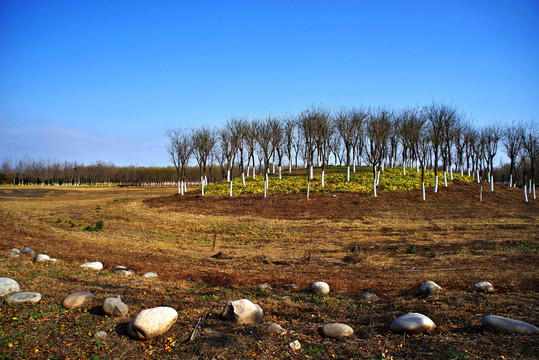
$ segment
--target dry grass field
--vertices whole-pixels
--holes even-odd
[[[457,184],[433,194],[430,188],[424,203],[419,191],[380,192],[378,199],[366,194],[314,194],[309,201],[302,195],[243,195],[238,197],[200,196],[197,188],[180,198],[172,187],[91,187],[69,188],[37,187],[1,187],[0,195],[0,276],[18,280],[22,291],[40,292],[44,297],[38,304],[12,307],[0,303],[0,357],[51,359],[118,359],[141,358],[212,359],[332,358],[385,359],[415,358],[420,359],[530,359],[539,357],[539,337],[488,333],[480,327],[481,316],[502,315],[539,325],[539,241],[537,200],[524,204],[522,190],[496,185],[494,194],[484,190],[482,204],[479,200],[479,184]],[[174,307],[180,315],[176,324],[165,335],[146,341],[135,341],[126,335],[125,326],[140,310],[161,305]],[[280,337],[268,334],[263,326],[236,326],[218,318],[225,302],[247,297],[265,310],[265,323],[277,322],[290,332]],[[435,321],[437,327],[431,334],[407,336],[391,334],[388,323],[406,312],[421,312]],[[355,336],[346,340],[321,339],[317,327],[329,322],[343,322],[355,328]],[[130,314],[122,319],[103,316],[99,304],[105,297],[119,295],[130,308]],[[60,304],[63,298],[74,291],[93,291],[97,300],[80,309],[66,311]],[[9,258],[9,249],[26,247],[58,259],[59,263],[35,264],[28,255],[15,260]],[[426,297],[418,296],[417,287],[426,280],[433,280],[445,289],[440,293]],[[332,289],[329,296],[312,296],[305,290],[313,281],[326,281]],[[494,294],[473,293],[472,285],[479,281],[490,281],[497,290]],[[106,268],[96,273],[79,268],[80,263],[100,260]],[[210,311],[195,341],[187,341],[200,315]],[[119,264],[136,270],[137,276],[124,277],[111,272]],[[380,295],[379,301],[363,301],[359,295],[366,290]],[[139,275],[150,270],[159,272],[159,279],[144,279]],[[301,341],[302,349],[293,352],[287,345],[294,339]],[[93,340],[93,334],[102,330],[109,334],[105,340]],[[256,284],[271,284],[273,291],[258,291]],[[297,283],[297,290],[284,290],[282,284]],[[102,231],[86,231],[102,221]]]

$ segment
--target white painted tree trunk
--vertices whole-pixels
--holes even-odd
[[[253,180],[257,179],[256,178],[256,170],[254,166],[253,167],[252,171],[253,169],[252,176]]]
[[[438,187],[438,175],[435,176],[434,192],[437,193]]]
[[[322,188],[324,188],[325,182],[325,172],[326,171],[322,170],[321,177],[321,184]]]
[[[444,173],[444,187],[445,187],[449,186],[447,184],[447,178],[445,170]]]
[[[233,183],[231,180],[230,185],[230,191],[229,196],[232,197],[233,195]]]
[[[310,168],[309,172],[310,170],[310,180],[313,180],[313,165],[311,165]]]
[[[464,170],[463,165],[460,165],[460,176],[462,177],[464,173]]]
[[[307,191],[307,199],[309,199],[310,187],[310,182],[308,182]]]
[[[488,171],[487,176],[487,181],[490,182],[491,178],[490,171]]]
[[[482,202],[482,190],[483,188],[481,184],[480,189],[480,202]]]
[[[453,181],[453,170],[451,166],[450,169],[450,180]]]
[[[422,184],[422,200],[425,201],[426,199],[425,190],[425,186],[423,181]]]
[[[187,182],[184,182],[184,193],[188,192],[187,191]]]
[[[528,192],[531,193],[532,189],[532,180],[530,179],[529,181]]]
[[[267,192],[268,184],[267,176],[268,176],[266,172],[265,176],[264,185],[264,198],[268,197],[267,196]]]
[[[347,166],[347,182],[351,181],[350,180],[350,166]]]
[[[527,204],[528,202],[527,187],[525,184],[523,189],[524,195],[524,199]]]
[[[490,187],[490,191],[493,192],[494,192],[494,178],[495,177],[491,176]]]
[[[275,163],[273,163],[272,169],[272,173],[275,174]]]
[[[289,173],[292,173],[292,163],[290,160],[289,165]]]
[[[416,172],[419,173],[419,161],[417,160],[415,161],[416,167]]]
[[[406,174],[405,161],[403,161],[402,169],[403,171],[403,176],[407,175]]]
[[[476,171],[476,177],[477,183],[480,183],[481,182],[478,168]]]
[[[533,192],[532,190],[533,194],[533,198],[535,201],[536,197],[536,191],[535,184],[533,184]]]
[[[352,149],[352,159],[353,173],[357,172],[356,171],[356,164],[355,151],[356,150]]]
[[[242,174],[242,186],[245,187],[246,187],[245,179],[245,175],[243,171]]]
[[[394,166],[394,157],[392,157],[391,160],[391,168],[395,167]]]
[[[376,180],[375,178],[373,181],[373,193],[374,197],[377,197],[376,181]]]
[[[280,165],[278,168],[279,178],[280,181],[282,178],[282,169]]]
[[[318,167],[321,167],[322,166],[321,161],[321,157],[322,156],[318,155]]]
[[[204,196],[205,195],[204,190],[204,181],[202,180],[201,184],[202,192],[202,196]]]
[[[229,168],[227,171],[227,182],[230,182],[231,181],[230,177],[231,173]]]
[[[511,189],[512,185],[512,173],[510,176],[509,182],[509,186]]]
[[[381,166],[381,170],[383,173],[385,165],[384,161],[382,161]]]
[[[182,182],[179,181],[178,184],[178,193],[182,195],[183,195],[182,186]]]
[[[380,176],[381,173],[379,169],[376,175],[376,186],[380,185],[379,184]]]

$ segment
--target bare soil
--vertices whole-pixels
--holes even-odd
[[[6,358],[176,358],[180,359],[323,358],[433,358],[437,359],[492,358],[538,358],[539,337],[498,334],[483,331],[479,323],[483,315],[502,315],[539,325],[538,205],[534,200],[524,204],[522,190],[496,185],[492,194],[484,184],[483,202],[479,202],[479,184],[457,184],[434,193],[429,188],[424,202],[419,191],[381,192],[377,198],[364,194],[312,194],[308,201],[305,194],[233,197],[201,196],[196,188],[181,198],[172,187],[0,188],[0,275],[18,280],[22,291],[38,291],[44,296],[40,304],[12,307],[0,304],[0,355]],[[159,305],[175,307],[181,316],[171,330],[158,338],[142,342],[130,339],[125,333],[125,324],[141,310]],[[264,326],[236,326],[220,319],[218,315],[226,301],[247,297],[265,310],[265,323],[276,322],[291,332],[280,338],[267,333]],[[431,334],[411,336],[395,335],[388,331],[390,321],[408,312],[422,312],[438,325]],[[316,330],[326,322],[344,322],[355,328],[355,336],[347,340],[323,340]],[[120,295],[131,309],[126,318],[112,318],[102,315],[99,304],[105,297]],[[67,311],[61,307],[62,298],[80,289],[94,292],[96,301],[80,309]],[[31,257],[9,258],[9,249],[27,247],[61,260],[57,264],[34,264]],[[445,289],[440,294],[427,297],[418,296],[417,287],[426,280],[434,280]],[[312,296],[305,290],[313,281],[325,281],[332,287],[329,297]],[[476,294],[470,289],[477,281],[489,281],[497,288],[494,294]],[[186,341],[200,315],[210,313],[195,341]],[[88,261],[103,261],[105,269],[99,272],[83,271],[78,265]],[[136,270],[135,277],[122,277],[111,272],[119,264]],[[359,295],[366,290],[378,294],[381,300],[366,302]],[[140,274],[153,270],[161,275],[156,281],[140,278]],[[109,335],[106,340],[93,341],[93,334],[104,329]],[[302,343],[302,349],[294,352],[287,345],[296,338]],[[275,289],[267,293],[256,289],[256,284],[268,283]],[[84,231],[100,221],[105,225],[101,231]],[[283,290],[282,284],[297,283],[298,290]]]

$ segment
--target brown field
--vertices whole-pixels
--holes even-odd
[[[427,358],[444,359],[530,359],[539,357],[539,337],[486,333],[479,324],[483,315],[502,315],[539,325],[539,250],[537,201],[523,202],[522,190],[497,185],[494,194],[484,190],[483,203],[479,202],[479,184],[458,184],[434,193],[429,189],[426,202],[420,201],[420,192],[381,192],[378,198],[363,194],[312,195],[309,201],[302,195],[243,196],[231,198],[199,195],[196,189],[181,199],[172,187],[0,188],[0,276],[18,280],[22,291],[39,291],[44,297],[38,304],[13,307],[0,304],[0,358],[83,359],[175,358],[180,359],[362,358],[373,359]],[[165,335],[143,342],[130,339],[125,332],[125,325],[142,309],[161,305],[174,307],[179,313],[178,321]],[[236,326],[218,318],[225,302],[247,297],[265,310],[265,323],[277,322],[290,332],[280,338],[267,333],[264,326]],[[410,336],[391,334],[388,323],[406,312],[422,312],[438,325],[431,334]],[[317,328],[327,322],[345,322],[355,329],[355,337],[345,340],[330,340],[319,337]],[[113,318],[102,315],[99,304],[105,297],[120,295],[131,311],[126,318]],[[61,307],[61,300],[73,291],[92,290],[97,300],[80,309],[67,311]],[[28,255],[12,261],[8,249],[26,246],[60,260],[57,264],[34,264]],[[417,287],[426,280],[434,280],[445,289],[442,293],[426,297],[417,296]],[[312,281],[326,281],[332,290],[328,297],[312,296],[305,290]],[[497,288],[494,294],[479,294],[471,291],[474,282],[489,281]],[[186,341],[199,317],[208,310],[210,314],[194,342]],[[80,263],[101,260],[106,269],[96,273],[80,269]],[[119,264],[138,271],[134,277],[122,277],[111,272]],[[380,295],[379,301],[364,302],[359,295],[366,290]],[[153,269],[160,274],[159,280],[142,279],[139,274]],[[85,226],[94,226],[97,221],[104,221],[103,231],[83,231]],[[294,352],[288,348],[289,341],[299,339],[303,349]],[[275,289],[267,293],[256,289],[256,284],[268,283]],[[93,333],[103,330],[109,334],[105,340],[93,340]],[[298,290],[283,290],[282,284],[297,283]]]

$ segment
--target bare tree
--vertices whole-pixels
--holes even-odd
[[[299,120],[299,127],[301,131],[302,138],[304,147],[304,159],[308,168],[310,172],[309,179],[313,179],[312,170],[314,160],[314,156],[316,145],[316,121],[317,113],[318,109],[314,106],[309,109],[301,113]]]
[[[529,181],[531,181],[531,187],[534,188],[535,186],[535,166],[539,153],[539,139],[538,132],[537,123],[532,121],[524,130],[522,138],[522,147],[526,156],[529,158],[530,164],[530,172]]]
[[[359,129],[358,128],[362,123],[366,116],[365,112],[358,109],[354,109],[348,110],[343,107],[336,112],[334,120],[337,130],[343,141],[346,155],[347,181],[350,181],[350,169],[352,152],[357,142]]]
[[[329,111],[325,108],[319,107],[315,109],[313,108],[310,115],[314,124],[314,141],[316,145],[318,155],[322,170],[321,179],[321,184],[324,188],[325,173],[330,145],[329,143],[334,131],[333,123]]]
[[[492,176],[494,169],[494,162],[493,160],[497,152],[497,147],[502,134],[500,127],[492,125],[483,129],[481,135],[483,139],[484,143],[484,151],[486,155],[487,164],[487,168],[489,169],[490,176]],[[490,177],[488,180],[491,181]]]
[[[290,117],[283,121],[283,130],[284,140],[286,151],[287,156],[289,161],[289,173],[293,172],[292,171],[292,151],[294,147],[295,135],[295,129],[297,124],[295,120]],[[297,167],[297,162],[296,165]]]
[[[514,123],[510,126],[506,127],[502,137],[502,141],[506,151],[506,153],[510,160],[509,181],[509,187],[513,187],[513,179],[516,183],[516,176],[515,165],[516,159],[521,150],[522,146],[522,141],[524,134],[524,130],[522,126],[518,125]]]
[[[392,123],[391,119],[392,115],[391,111],[385,108],[380,108],[375,112],[371,113],[366,125],[366,137],[365,152],[367,160],[371,164],[373,172],[374,196],[376,196],[376,171],[382,160],[384,155],[384,150],[386,146],[390,132]]]
[[[185,184],[185,170],[193,151],[193,136],[185,130],[179,129],[171,129],[167,131],[167,136],[169,140],[167,147],[171,162],[172,162],[176,170],[177,175],[176,179],[178,186],[179,193],[184,196]]]
[[[195,157],[199,165],[200,173],[200,177],[202,185],[202,190],[204,195],[204,187],[206,182],[207,174],[207,169],[208,161],[212,155],[217,140],[216,138],[215,131],[205,127],[202,127],[194,132],[193,142],[194,150]],[[212,165],[214,161],[210,161],[210,165]]]

